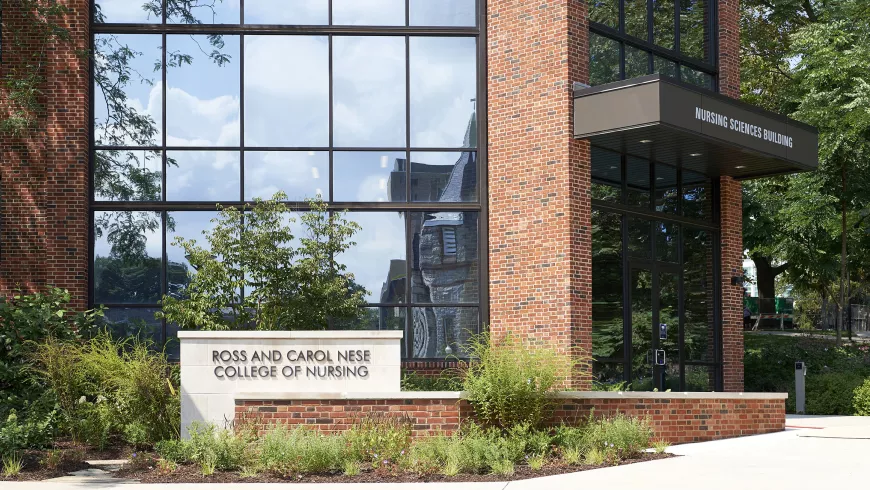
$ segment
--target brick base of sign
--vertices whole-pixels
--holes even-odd
[[[648,418],[656,436],[673,444],[705,441],[781,431],[785,429],[785,394],[692,393],[669,395],[658,393],[569,392],[561,394],[559,404],[551,424],[565,423],[574,424],[588,417],[591,411],[597,418],[621,413]],[[386,398],[367,397],[363,395],[312,395],[294,394],[268,399],[257,399],[256,395],[239,395],[236,400],[235,413],[237,425],[253,425],[261,432],[274,425],[307,426],[326,432],[346,430],[358,419],[372,413],[384,413],[411,418],[415,437],[456,431],[463,420],[470,420],[473,414],[470,408],[457,392],[407,392]]]

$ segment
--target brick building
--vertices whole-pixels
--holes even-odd
[[[144,335],[171,346],[177,328],[153,317],[163,294],[183,294],[190,267],[172,237],[198,238],[219,204],[237,207],[282,189],[300,210],[306,198],[319,196],[363,226],[355,248],[340,258],[367,291],[366,327],[405,329],[405,358],[412,368],[438,368],[449,355],[461,355],[467,334],[488,327],[495,335],[516,334],[533,344],[585,350],[593,359],[576,380],[577,388],[626,381],[633,390],[741,391],[743,382],[741,197],[740,180],[815,168],[817,137],[813,129],[733,100],[739,96],[738,0],[428,0],[323,0],[319,2],[218,1],[202,6],[139,0],[65,0],[70,41],[53,44],[41,57],[43,84],[37,127],[25,136],[2,134],[0,178],[0,287],[3,293],[52,285],[70,289],[77,307],[106,305],[108,323],[121,335]],[[43,50],[15,3],[3,5],[0,76],[9,76]]]

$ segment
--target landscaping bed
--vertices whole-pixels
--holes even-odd
[[[21,451],[18,455],[21,461],[21,468],[16,476],[5,476],[4,471],[0,471],[0,481],[37,481],[66,476],[70,473],[91,468],[86,461],[127,459],[132,451],[129,447],[123,446],[109,447],[102,449],[84,447],[70,442],[56,442],[54,449],[42,450],[29,450]]]
[[[516,465],[512,475],[502,475],[493,473],[448,475],[440,474],[424,474],[397,470],[375,469],[369,468],[361,470],[360,475],[350,476],[338,472],[304,475],[289,475],[285,477],[275,474],[265,473],[254,476],[242,476],[239,472],[227,471],[218,471],[208,476],[203,476],[200,468],[193,464],[184,464],[169,472],[161,471],[158,467],[146,468],[136,468],[125,466],[116,475],[120,478],[137,480],[143,483],[333,483],[396,483],[419,482],[475,482],[510,481],[583,471],[617,465],[621,465],[662,459],[675,456],[668,453],[642,453],[636,457],[612,464],[605,463],[597,465],[578,464],[572,465],[556,461],[550,462],[536,470],[527,465]]]

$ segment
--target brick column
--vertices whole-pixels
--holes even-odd
[[[573,139],[573,82],[588,80],[588,29],[585,0],[542,0],[533,4],[522,0],[491,0],[487,4],[489,176],[490,330],[495,337],[511,332],[532,344],[554,346],[559,350],[579,349],[591,354],[591,250],[590,153],[588,143]],[[586,364],[571,384],[578,389],[588,388],[591,381],[591,366]]]
[[[720,182],[721,269],[722,283],[722,344],[724,391],[743,391],[743,363],[744,351],[742,314],[743,310],[743,289],[741,285],[731,285],[731,277],[743,275],[742,261],[743,257],[742,234],[742,194],[740,182],[728,177],[721,177]],[[718,9],[719,87],[722,94],[735,98],[740,98],[739,61],[739,9],[738,0],[719,0]]]
[[[73,297],[73,307],[82,309],[87,305],[89,241],[89,89],[88,58],[76,53],[89,47],[89,2],[85,0],[67,0],[62,2],[72,11],[57,23],[70,31],[70,42],[55,42],[45,50],[41,75],[44,80],[36,127],[23,135],[0,134],[0,245],[0,294],[8,294],[18,286],[30,292],[51,285],[68,289]],[[17,4],[4,1],[2,21],[2,66],[0,76],[5,79],[15,68],[32,59],[32,54],[41,50],[39,37],[34,35]],[[10,108],[4,103],[8,97],[5,84],[0,89],[0,117],[7,117]]]

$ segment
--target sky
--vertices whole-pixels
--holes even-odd
[[[245,147],[327,147],[329,143],[329,44],[326,36],[247,35],[243,46],[238,36],[222,36],[225,45],[220,51],[229,56],[229,63],[219,67],[205,55],[213,49],[205,36],[168,35],[166,51],[192,55],[192,64],[167,68],[166,139],[168,146],[233,147],[241,145],[243,110]],[[411,38],[409,45],[410,73],[410,114],[405,114],[405,38],[384,36],[335,37],[333,41],[333,119],[335,147],[405,147],[406,117],[410,120],[410,138],[412,147],[461,147],[474,104],[476,76],[475,38]],[[329,185],[328,152],[308,149],[300,151],[246,150],[244,157],[245,175],[244,198],[267,197],[282,189],[294,201],[318,195],[328,199]],[[179,166],[167,169],[167,200],[204,201],[239,200],[241,157],[238,151],[175,151],[167,153]],[[349,216],[363,227],[354,240],[358,243],[344,261],[376,301],[392,259],[405,259],[404,218],[397,212],[357,212]],[[404,158],[404,152],[388,151],[336,152],[334,158],[334,200],[378,202],[387,201],[388,178],[397,158]],[[117,35],[117,41],[139,53],[131,63],[134,81],[125,87],[129,105],[159,123],[155,144],[163,139],[161,72],[154,72],[154,62],[160,59],[160,35]],[[246,23],[325,23],[325,0],[245,0]],[[404,24],[404,0],[335,0],[333,7],[334,23],[385,25]],[[411,24],[474,25],[474,0],[411,0]],[[109,22],[149,22],[137,3],[129,0],[99,0],[105,16]],[[176,223],[175,235],[193,237],[206,228],[213,213],[173,213]],[[414,152],[413,161],[450,166],[459,158],[459,152]],[[215,22],[238,22],[239,1],[229,0],[219,3]],[[158,231],[147,234],[149,256],[161,256],[161,237]],[[108,114],[100,93],[95,92],[97,126]],[[96,243],[96,255],[109,253],[105,238]],[[180,251],[168,248],[169,260],[182,260]],[[146,164],[159,171],[159,160],[152,159]],[[245,108],[241,100],[242,76],[245,89]],[[153,84],[138,82],[139,78],[149,79]],[[240,69],[244,49],[244,74]]]

